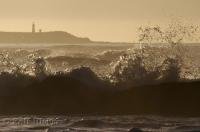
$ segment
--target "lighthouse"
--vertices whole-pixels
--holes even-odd
[[[33,23],[32,26],[32,33],[35,33],[35,23]]]

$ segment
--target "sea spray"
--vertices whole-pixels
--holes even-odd
[[[85,66],[90,69],[101,79],[108,81],[115,86],[120,87],[128,87],[160,83],[164,82],[168,82],[188,80],[195,80],[200,78],[199,69],[199,63],[196,63],[193,59],[192,53],[184,42],[197,38],[199,29],[197,25],[188,25],[183,23],[179,21],[176,21],[167,27],[163,28],[159,26],[148,26],[139,28],[139,44],[134,44],[139,46],[132,46],[134,47],[127,50],[121,49],[113,50],[115,49],[106,50],[101,53],[97,52],[95,55],[91,56],[83,55],[84,54],[78,55],[63,56],[59,54],[56,56],[50,56],[51,51],[49,49],[35,50],[31,51],[31,50],[20,49],[15,51],[1,51],[0,61],[1,63],[1,72],[7,72],[14,75],[21,75],[19,74],[29,75],[38,78],[43,78],[50,75],[55,75],[59,73],[66,74],[74,70],[82,72]],[[88,69],[84,74],[87,74]]]
[[[155,26],[139,27],[139,36],[140,48],[129,49],[126,53],[121,56],[118,61],[112,63],[112,72],[109,76],[112,82],[121,87],[128,87],[153,84],[164,82],[174,82],[186,79],[188,78],[188,74],[185,69],[190,69],[191,62],[189,66],[187,60],[190,55],[186,46],[183,45],[184,41],[192,40],[196,37],[198,30],[199,32],[198,26],[190,25],[186,25],[178,21],[174,21],[176,22],[170,24],[167,28],[163,29],[159,26]]]

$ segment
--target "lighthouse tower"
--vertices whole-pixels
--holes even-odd
[[[32,26],[32,33],[35,33],[36,29],[35,31],[35,23],[33,23]]]

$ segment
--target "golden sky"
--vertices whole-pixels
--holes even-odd
[[[189,19],[195,23],[200,23],[200,0],[0,0],[0,31],[31,31],[31,25],[34,20],[38,29],[41,28],[45,31],[56,30],[63,30],[82,37],[88,37],[93,40],[110,41],[122,41],[131,42],[136,40],[136,33],[137,27],[141,25],[152,24],[165,24],[169,22],[172,17],[181,17],[185,19]]]

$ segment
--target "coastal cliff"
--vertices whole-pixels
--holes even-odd
[[[29,32],[0,32],[0,43],[88,43],[92,41],[88,38],[83,38],[77,37],[69,33],[61,31],[53,31],[49,32],[39,32],[35,33]]]

